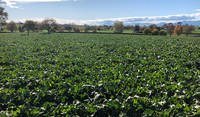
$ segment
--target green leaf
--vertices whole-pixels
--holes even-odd
[[[0,117],[7,117],[6,114],[0,114]]]
[[[153,114],[154,111],[149,109],[146,109],[143,114],[151,114],[149,115]]]
[[[171,111],[164,111],[163,115],[164,117],[168,117],[170,112]]]
[[[137,108],[137,110],[143,110],[144,109],[142,105],[139,105]]]

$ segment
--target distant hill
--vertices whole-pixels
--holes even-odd
[[[186,24],[198,26],[200,26],[200,21],[184,21],[181,23]]]
[[[195,26],[200,26],[200,21],[184,21],[182,23],[184,25],[184,24],[195,25]],[[124,25],[136,25],[136,24],[139,24],[140,26],[144,26],[145,25],[145,26],[151,25],[151,23],[131,23],[131,24],[124,24]],[[168,23],[164,22],[156,24],[157,26],[161,26],[165,24],[168,24]],[[173,24],[177,24],[177,22]],[[152,24],[153,24],[153,23]]]

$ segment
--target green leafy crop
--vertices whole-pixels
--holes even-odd
[[[198,116],[200,113],[200,48],[200,37],[183,37],[142,36],[106,34],[102,35],[98,34],[53,34],[49,35],[37,34],[32,34],[26,37],[17,33],[13,34],[2,34],[0,36],[0,116],[82,116],[96,116],[100,117],[107,116],[162,116],[166,117],[171,116]]]

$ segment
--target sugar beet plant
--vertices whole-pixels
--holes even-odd
[[[19,34],[0,34],[0,111],[1,115],[16,116],[95,116],[99,117],[114,116],[168,116],[198,116],[200,113],[200,48],[200,38],[186,37],[141,36],[123,35],[76,34],[53,34],[49,35],[37,34],[32,34],[29,36],[22,36]]]

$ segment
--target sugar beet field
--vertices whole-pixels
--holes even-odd
[[[106,34],[102,35],[98,34],[52,34],[48,35],[40,34],[32,34],[29,36],[22,36],[18,33],[12,34],[0,34],[0,111],[0,115],[17,116],[82,116],[95,116],[99,117],[116,116],[127,116],[131,117],[148,116],[199,116],[200,111],[200,37],[172,36],[144,36]]]

